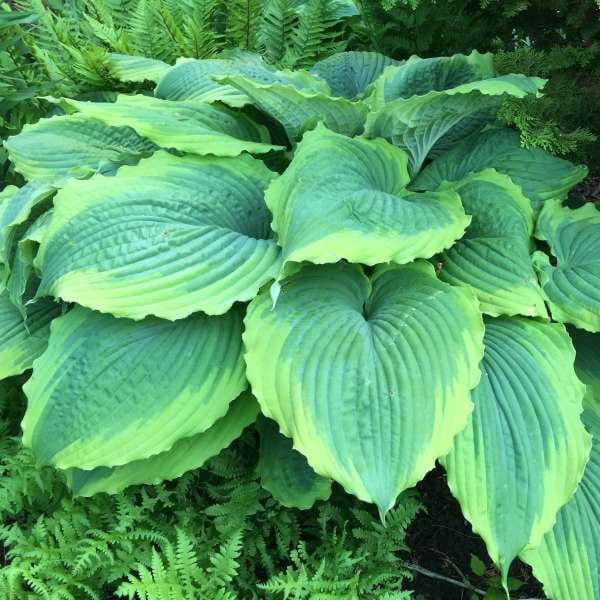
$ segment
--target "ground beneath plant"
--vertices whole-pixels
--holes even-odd
[[[600,176],[589,176],[574,188],[573,192],[580,195],[589,201],[595,202],[600,200]]]
[[[493,576],[496,572],[480,537],[474,534],[469,524],[463,517],[458,503],[449,492],[446,481],[446,474],[442,468],[438,467],[427,475],[417,487],[426,510],[417,517],[408,530],[407,542],[411,552],[411,562],[418,566],[448,578],[461,582],[465,579],[474,586],[481,589],[487,589],[486,577]],[[416,573],[410,587],[428,600],[471,600],[473,592],[449,583]],[[516,560],[511,569],[510,575],[525,581],[525,585],[518,591],[511,594],[511,598],[546,598],[540,585],[532,575],[530,567]],[[480,558],[488,569],[483,577],[477,577],[470,569],[471,554]]]

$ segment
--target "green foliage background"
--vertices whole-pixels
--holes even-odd
[[[0,12],[0,138],[18,132],[24,122],[34,121],[49,108],[38,96],[54,93],[71,97],[105,89],[131,91],[113,77],[106,63],[106,52],[137,54],[172,62],[179,56],[208,58],[233,47],[260,52],[268,61],[284,68],[303,68],[337,51],[348,49],[376,50],[400,60],[414,53],[424,57],[476,50],[496,52],[496,67],[500,74],[514,72],[538,75],[549,79],[542,101],[509,101],[501,113],[506,122],[519,128],[525,146],[537,146],[589,165],[593,175],[600,173],[600,152],[596,143],[600,126],[600,6],[597,0],[446,0],[344,0],[68,0],[16,0],[2,5],[6,11]],[[0,154],[1,174],[8,168]],[[9,4],[20,16],[6,12]]]
[[[516,72],[549,78],[542,101],[507,100],[500,117],[520,130],[523,144],[539,147],[589,165],[593,174],[600,174],[600,151],[596,142],[600,124],[600,7],[592,0],[448,0],[358,0],[360,15],[344,0],[308,0],[298,13],[296,0],[49,0],[21,0],[0,5],[0,136],[6,138],[49,111],[49,105],[38,97],[51,94],[84,97],[110,90],[132,91],[144,85],[119,83],[106,64],[107,52],[138,54],[170,62],[181,56],[209,58],[236,47],[259,52],[270,62],[284,68],[301,68],[342,49],[370,49],[401,59],[415,53],[425,57],[476,49],[496,52],[496,66],[500,73]],[[45,598],[162,598],[173,586],[181,598],[315,598],[404,598],[409,596],[401,590],[409,574],[400,561],[407,551],[404,531],[421,507],[416,498],[408,495],[390,515],[385,530],[372,510],[338,491],[332,500],[305,512],[283,508],[257,483],[255,431],[250,430],[235,445],[210,462],[207,469],[190,473],[175,482],[153,487],[137,487],[115,497],[102,495],[89,499],[72,499],[55,470],[36,470],[30,455],[16,442],[21,405],[1,390],[2,416],[0,423],[0,598]],[[17,181],[0,149],[0,186]]]
[[[6,600],[41,598],[68,600],[118,598],[160,600],[164,598],[230,600],[241,598],[349,599],[354,598],[409,598],[402,588],[409,574],[401,562],[408,550],[405,541],[406,528],[422,508],[414,494],[405,495],[388,517],[386,528],[381,525],[375,510],[338,490],[332,499],[305,512],[284,508],[261,487],[255,470],[257,459],[257,435],[253,429],[208,464],[206,469],[190,472],[174,482],[153,486],[136,486],[118,495],[100,494],[91,498],[73,498],[55,469],[37,469],[29,452],[22,449],[17,438],[24,399],[16,395],[15,381],[4,380],[0,392],[0,597]]]
[[[423,57],[453,54],[474,48],[496,53],[495,66],[499,73],[521,73],[549,78],[542,100],[510,100],[501,115],[507,123],[519,128],[524,146],[538,146],[559,155],[565,155],[576,162],[587,163],[593,175],[600,173],[600,152],[596,143],[600,129],[600,4],[595,0],[450,0],[443,2],[431,0],[358,0],[363,16],[361,23],[355,29],[356,38],[353,42],[356,46],[374,49],[396,58],[403,58],[413,53]]]

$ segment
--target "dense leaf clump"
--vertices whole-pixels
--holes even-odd
[[[396,501],[441,460],[451,489],[500,570],[505,586],[511,563],[520,555],[552,591],[545,553],[551,552],[569,590],[551,592],[560,599],[581,588],[598,596],[598,548],[586,534],[598,524],[597,438],[600,400],[596,392],[600,323],[600,212],[591,204],[575,209],[566,204],[569,190],[586,176],[586,170],[539,149],[522,148],[518,134],[500,126],[496,116],[507,98],[538,97],[546,82],[534,76],[495,73],[491,54],[473,53],[397,62],[375,53],[351,52],[329,58],[307,70],[280,70],[250,53],[201,60],[185,59],[160,70],[153,96],[120,94],[101,100],[51,99],[65,114],[45,117],[4,142],[13,167],[29,181],[22,187],[4,190],[0,207],[0,352],[7,357],[4,378],[34,370],[23,388],[28,404],[22,422],[23,442],[39,462],[61,469],[73,493],[86,496],[179,477],[229,446],[257,417],[261,442],[258,472],[266,488],[286,505],[306,508],[330,495],[332,479],[358,499],[375,504],[384,523],[394,519]],[[312,563],[300,544],[286,578],[273,578],[264,589],[284,592],[288,581],[312,594],[311,578],[351,572],[349,567]],[[180,536],[119,589],[153,582],[187,560],[189,540]],[[213,559],[237,561],[241,538],[234,533]],[[364,594],[355,580],[324,591]],[[562,517],[573,521],[576,540],[559,535]],[[200,581],[212,567],[195,567],[190,581]],[[128,69],[148,69],[146,61],[135,59]]]

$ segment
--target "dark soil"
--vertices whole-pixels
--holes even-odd
[[[489,586],[489,579],[497,573],[480,537],[474,534],[469,523],[463,517],[458,503],[450,493],[446,483],[446,475],[442,467],[437,467],[425,477],[417,487],[426,510],[418,516],[409,528],[407,541],[412,553],[411,559],[414,564],[440,575],[462,582],[466,580],[475,587],[486,590]],[[474,592],[415,572],[415,577],[410,587],[427,600],[471,600]],[[511,594],[511,598],[546,598],[540,585],[532,575],[530,567],[517,560],[512,565],[510,575],[527,583],[517,591]],[[477,555],[488,568],[482,578],[471,572],[470,565],[471,554]]]
[[[573,188],[573,193],[580,195],[585,199],[592,202],[596,201],[600,201],[600,176],[590,176]]]

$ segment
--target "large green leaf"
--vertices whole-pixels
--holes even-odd
[[[337,480],[344,488],[363,500],[376,503],[382,516],[392,507],[399,493],[415,484],[434,465],[435,459],[451,450],[453,436],[465,427],[472,408],[469,391],[479,382],[479,363],[483,354],[483,324],[474,295],[467,290],[453,287],[436,279],[433,267],[424,261],[407,265],[379,267],[369,280],[359,266],[342,263],[324,266],[309,265],[283,283],[278,301],[274,308],[267,291],[259,295],[250,305],[245,322],[247,376],[264,414],[277,421],[283,434],[294,439],[294,447],[307,457],[309,464],[320,475]]]
[[[35,284],[39,282],[39,278],[35,277],[34,260],[40,243],[44,235],[52,213],[51,210],[42,214],[30,225],[21,239],[17,242],[9,278],[7,282],[7,288],[10,300],[21,312],[25,317],[25,302],[31,299],[35,294]]]
[[[406,154],[384,140],[351,139],[320,126],[315,131],[307,132],[298,147],[291,164],[284,174],[273,182],[267,191],[266,202],[274,216],[272,226],[283,249],[283,261],[324,263],[335,262],[343,258],[356,263],[373,264],[388,262],[407,263],[418,257],[429,257],[447,247],[462,235],[469,222],[456,191],[417,193],[405,190],[409,181]]]
[[[376,52],[351,51],[338,53],[316,63],[311,70],[312,74],[325,80],[330,87],[333,95],[352,99],[363,95],[367,88],[381,73],[387,66],[400,64],[400,62]]]
[[[32,448],[39,464],[50,463],[60,468],[78,467],[86,470],[101,466],[117,466],[167,451],[179,440],[205,431],[226,414],[229,404],[246,388],[242,352],[242,312],[237,308],[218,318],[199,314],[173,322],[150,317],[138,323],[77,307],[54,321],[47,350],[35,363],[33,375],[24,387],[28,400],[28,407],[22,423],[24,446]]]
[[[469,174],[490,167],[511,177],[514,182],[522,188],[524,194],[531,202],[536,213],[545,200],[558,197],[565,198],[569,190],[586,176],[587,168],[581,165],[576,166],[569,162],[558,158],[538,148],[525,148],[521,146],[518,132],[510,129],[491,129],[471,136],[424,168],[413,183],[414,189],[431,190],[435,189],[444,181],[459,181]]]
[[[487,169],[447,186],[459,192],[466,213],[473,216],[464,236],[440,256],[440,278],[452,284],[472,287],[478,296],[482,312],[495,316],[505,314],[547,317],[543,294],[537,280],[530,255],[530,248],[533,229],[533,210],[519,187],[509,177],[491,169]]]
[[[265,84],[277,82],[295,86],[301,89],[312,89],[328,92],[328,85],[304,72],[277,72],[255,56],[246,54],[232,59],[209,59],[203,60],[179,59],[175,66],[163,73],[155,90],[155,97],[172,100],[185,100],[192,99],[207,102],[220,101],[232,107],[239,107],[251,102],[247,95],[235,87],[218,82],[215,78],[232,75],[237,75]]]
[[[586,386],[586,393],[585,398],[589,405],[593,404],[593,400],[600,402],[600,335],[571,327],[569,329],[576,351],[575,367],[578,377]]]
[[[137,82],[152,81],[157,82],[160,78],[170,67],[170,65],[160,60],[139,56],[134,56],[116,53],[109,53],[106,58],[106,62],[111,73],[116,79],[125,82]]]
[[[362,132],[368,110],[366,104],[339,97],[333,97],[324,92],[298,89],[290,85],[279,83],[262,84],[250,79],[238,76],[219,77],[219,82],[229,84],[248,96],[256,107],[279,122],[283,127],[291,144],[299,140],[305,131],[312,128],[320,121],[333,131],[351,136]]]
[[[553,529],[545,535],[540,545],[521,554],[521,558],[532,566],[535,576],[543,583],[546,594],[553,600],[598,600],[600,596],[600,390],[600,334],[574,331],[574,342],[577,354],[575,365],[578,376],[586,383],[587,389],[584,405],[583,420],[593,437],[591,455],[580,484],[574,496],[559,513]]]
[[[0,191],[0,221],[1,219],[8,201],[20,190],[17,186],[9,185]],[[9,270],[6,264],[0,260],[0,293],[5,289],[6,280],[9,274]]]
[[[213,105],[198,101],[177,102],[140,95],[126,95],[120,94],[114,102],[89,102],[64,99],[60,102],[76,109],[85,115],[101,121],[110,126],[129,126],[142,136],[154,142],[160,146],[203,155],[212,154],[220,156],[236,156],[245,151],[253,153],[264,153],[281,147],[270,144],[269,131],[240,112],[235,112],[223,106]]]
[[[20,311],[10,300],[7,291],[0,292],[0,379],[20,374],[32,367],[33,362],[46,348],[48,341],[50,321],[60,313],[59,305],[45,299],[27,306],[27,315],[25,319]]]
[[[178,319],[200,310],[212,314],[225,313],[235,301],[251,300],[262,285],[279,272],[280,254],[269,225],[271,218],[263,199],[265,188],[275,175],[260,162],[247,155],[234,158],[199,157],[177,157],[162,151],[134,167],[125,167],[114,177],[97,177],[84,181],[72,181],[56,195],[54,214],[37,256],[43,277],[38,295],[53,295],[97,310],[135,319],[151,314],[168,319]]]
[[[554,523],[558,510],[571,498],[582,476],[590,451],[590,439],[580,419],[584,387],[577,378],[573,366],[575,354],[569,335],[562,324],[543,323],[521,317],[503,318],[485,320],[485,355],[481,366],[482,380],[472,393],[475,408],[467,427],[455,437],[453,450],[442,461],[447,470],[449,487],[460,502],[463,513],[484,540],[491,557],[500,568],[505,583],[511,563],[524,548],[536,546]]]
[[[374,109],[378,109],[388,102],[401,98],[409,98],[416,95],[423,95],[433,91],[441,91],[454,88],[460,85],[483,79],[494,77],[493,57],[491,53],[481,54],[474,50],[470,55],[456,54],[449,57],[439,57],[423,59],[417,56],[413,56],[402,64],[387,68],[372,87],[368,102]]]
[[[79,496],[91,496],[100,492],[117,493],[129,486],[141,484],[156,484],[179,477],[187,471],[201,467],[206,461],[228,446],[241,434],[243,430],[255,420],[259,412],[259,406],[251,394],[245,392],[232,402],[226,415],[218,420],[206,431],[181,439],[175,443],[171,449],[148,458],[138,460],[116,467],[98,467],[89,471],[74,468],[67,471],[67,481],[73,493]]]
[[[61,179],[67,177],[86,177],[93,173],[110,173],[123,164],[135,164],[143,157],[150,155],[157,148],[153,143],[138,136],[133,129],[125,127],[111,127],[100,121],[81,115],[65,115],[39,120],[36,124],[25,125],[20,133],[7,139],[4,144],[16,170],[28,179]]]
[[[0,191],[0,210],[2,212],[4,203],[18,192],[19,188],[13,185],[8,185],[1,190]]]
[[[49,198],[55,191],[54,187],[45,183],[31,182],[20,188],[11,189],[8,195],[5,194],[0,205],[0,264],[4,266],[0,279],[0,284],[5,284],[12,267],[12,263],[18,241],[27,229],[29,219],[36,216],[39,212],[45,210],[50,202]]]
[[[257,422],[257,427],[260,433],[260,451],[257,469],[261,479],[261,485],[266,489],[284,506],[294,508],[307,509],[313,506],[316,501],[328,499],[331,493],[331,481],[316,474],[302,454],[293,448],[292,440],[282,435],[276,423],[272,420],[260,416]]]
[[[552,262],[544,252],[536,252],[534,256],[535,266],[539,273],[540,282],[547,297],[552,315],[555,320],[572,324],[589,331],[600,332],[600,213],[591,202],[575,210],[563,206],[560,199],[547,201],[538,219],[535,234],[537,238],[547,242],[556,260]]]
[[[517,75],[507,75],[480,81],[472,81],[444,91],[432,91],[424,95],[396,99],[382,105],[368,115],[365,130],[366,137],[383,137],[409,152],[411,158],[410,163],[412,173],[417,173],[430,153],[438,154],[446,151],[466,136],[480,130],[486,123],[490,122],[506,96],[522,97],[529,94],[536,94],[543,85],[545,80]]]

